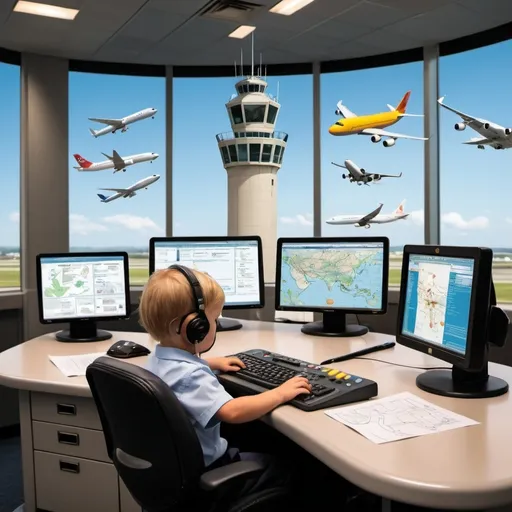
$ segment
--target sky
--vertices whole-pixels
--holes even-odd
[[[149,237],[165,234],[165,141],[167,136],[173,136],[173,227],[175,235],[225,235],[227,231],[227,179],[214,135],[231,130],[225,106],[234,92],[235,78],[186,79],[176,78],[173,85],[173,134],[165,134],[165,82],[163,78],[102,75],[72,72],[70,76],[69,102],[70,243],[73,247],[147,246]],[[419,62],[396,66],[322,75],[321,82],[322,232],[324,236],[389,236],[392,245],[423,242],[423,172],[424,142],[399,139],[394,147],[386,148],[364,136],[333,137],[327,128],[336,120],[336,104],[339,99],[357,114],[387,111],[386,103],[396,106],[406,91],[412,90],[407,113],[423,114],[423,64]],[[457,245],[484,245],[492,247],[512,247],[512,216],[503,191],[512,189],[511,151],[481,150],[461,143],[478,134],[470,129],[458,133],[452,126],[460,120],[456,114],[440,109],[442,243]],[[275,95],[278,89],[281,108],[275,128],[290,134],[282,166],[278,173],[278,236],[312,236],[313,187],[312,76],[268,77],[268,91]],[[509,99],[511,40],[503,43],[439,59],[440,94],[446,96],[445,103],[469,114],[512,128],[512,105]],[[0,63],[0,80],[3,92],[0,101],[4,122],[0,125],[4,170],[2,181],[4,193],[0,208],[3,229],[0,246],[19,245],[19,153],[20,79],[18,67]],[[382,201],[384,213],[392,212],[404,198],[409,219],[391,224],[375,225],[370,230],[324,224],[326,219],[335,215],[369,213]],[[75,171],[74,152],[93,162],[104,160],[103,152],[111,155],[114,148],[122,156],[145,152],[157,152],[161,156],[152,163],[137,164],[115,174],[110,170],[87,173]],[[93,138],[88,129],[102,127],[87,117],[122,117],[147,107],[158,108],[157,117],[132,124],[127,132]],[[368,187],[360,187],[341,178],[342,171],[330,162],[342,163],[349,158],[369,172],[404,173],[400,179],[385,179]],[[132,198],[102,204],[96,195],[101,187],[126,187],[151,174],[161,174],[161,179]],[[416,136],[423,136],[423,118],[403,118],[388,130]]]

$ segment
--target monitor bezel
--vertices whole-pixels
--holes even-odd
[[[262,240],[261,237],[256,235],[240,236],[183,236],[161,237],[151,237],[149,244],[149,276],[155,272],[155,245],[161,242],[186,242],[191,243],[195,242],[199,243],[208,242],[235,242],[240,241],[257,242],[258,262],[259,284],[258,282],[260,300],[259,304],[229,305],[224,305],[223,310],[262,309],[265,305],[265,287]]]
[[[129,279],[129,258],[127,252],[119,251],[103,251],[99,252],[79,252],[57,253],[41,253],[36,256],[36,267],[37,289],[39,313],[40,324],[57,324],[71,322],[77,322],[92,321],[97,322],[128,319],[131,315],[130,282]],[[54,319],[45,319],[44,316],[43,304],[42,275],[41,260],[45,258],[73,258],[75,257],[91,258],[112,257],[122,257],[124,264],[125,295],[126,309],[125,315],[101,316],[70,317]]]
[[[487,324],[492,283],[492,250],[486,248],[431,245],[405,245],[403,252],[403,259],[396,329],[396,338],[397,342],[407,347],[427,354],[462,368],[467,369],[480,369],[486,356],[486,346]],[[407,287],[409,262],[411,255],[420,255],[469,259],[473,260],[474,264],[473,283],[470,302],[467,343],[465,355],[457,352],[402,333]],[[488,307],[476,307],[480,304],[486,304]],[[481,339],[480,343],[474,342]]]
[[[367,314],[378,315],[386,313],[388,306],[389,252],[389,239],[386,237],[281,237],[277,241],[275,284],[275,309],[281,311],[300,311],[326,313]],[[362,243],[383,243],[383,283],[381,309],[357,308],[331,308],[290,306],[280,305],[282,250],[283,244],[289,243],[296,244]]]

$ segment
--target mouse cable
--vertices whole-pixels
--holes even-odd
[[[388,361],[375,358],[367,357],[357,357],[353,359],[357,359],[369,360],[373,361],[380,362],[392,365],[397,366],[408,368],[423,370],[434,370],[445,369],[449,369],[451,368],[446,366],[438,367],[422,367],[402,364]]]

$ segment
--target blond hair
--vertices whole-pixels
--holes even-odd
[[[195,304],[191,285],[182,273],[175,269],[164,269],[156,272],[152,275],[143,290],[140,301],[139,310],[140,323],[153,338],[160,341],[169,337],[171,333],[171,324],[195,310]],[[204,299],[205,308],[207,309],[213,306],[221,306],[225,299],[223,290],[219,284],[207,274],[190,269],[200,283]]]

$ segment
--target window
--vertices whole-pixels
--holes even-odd
[[[151,237],[165,234],[165,141],[165,78],[106,75],[72,72],[69,77],[69,123],[70,177],[69,181],[70,227],[70,251],[125,250],[130,254],[130,280],[132,285],[142,285],[148,278],[148,242]],[[119,128],[113,133],[102,134],[101,130],[108,130],[109,124],[87,120],[88,118],[119,119],[141,112],[144,114],[135,122]],[[99,189],[117,188],[127,189],[142,179],[160,176],[156,181],[138,189],[133,197],[122,197],[115,191]],[[115,156],[113,151],[127,161],[126,169],[114,173],[110,157]],[[89,163],[105,162],[109,169],[92,172],[87,171]],[[73,166],[82,166],[85,172],[78,172]],[[96,137],[91,137],[90,128],[96,132]],[[132,164],[137,158],[141,161]]]
[[[238,160],[237,156],[236,145],[233,144],[228,146],[229,153],[231,161],[232,162],[237,162]]]
[[[240,105],[235,105],[231,107],[231,113],[234,125],[235,124],[239,124],[243,123],[242,110]]]
[[[20,66],[0,63],[0,82],[2,86],[2,94],[0,98],[0,109],[2,113],[2,123],[0,123],[0,138],[3,149],[2,154],[2,199],[0,206],[2,225],[0,240],[0,291],[6,291],[20,288],[20,183]]]
[[[250,161],[253,162],[259,162],[260,160],[260,156],[261,144],[249,144],[250,150]]]
[[[465,126],[460,116],[440,107],[440,153],[441,243],[449,245],[485,246],[492,248],[494,254],[493,275],[498,301],[502,303],[512,303],[512,212],[509,206],[509,193],[512,182],[512,173],[510,166],[512,149],[500,150],[485,144],[485,149],[479,149],[477,145],[463,144],[473,138],[483,138],[487,132],[479,133],[469,126]],[[440,58],[439,68],[439,96],[447,96],[443,103],[468,115],[483,119],[495,125],[493,132],[500,131],[498,125],[504,128],[512,128],[512,106],[509,87],[512,71],[507,63],[512,62],[512,40],[473,50]],[[471,80],[460,80],[465,76],[471,76]]]
[[[277,145],[275,148],[274,152],[273,161],[275,163],[279,163],[282,146]]]
[[[245,104],[244,106],[246,123],[263,123],[265,114],[266,105],[251,105]]]
[[[246,162],[248,161],[248,157],[247,144],[238,143],[238,157],[240,162]]]
[[[223,146],[222,148],[221,146],[221,152],[224,164],[225,163],[229,163],[230,161],[229,155],[227,147]]]
[[[272,149],[273,146],[270,144],[265,144],[263,145],[262,156],[262,162],[270,162],[270,160]]]
[[[277,116],[278,110],[278,108],[276,106],[269,104],[268,109],[267,123],[270,124],[274,124]]]
[[[407,113],[423,114],[423,62],[418,62],[401,65],[321,75],[322,169],[322,236],[385,236],[389,238],[391,251],[389,281],[391,286],[399,286],[403,246],[409,243],[424,243],[423,219],[424,141],[398,139],[393,147],[383,147],[384,137],[374,144],[369,136],[336,136],[329,133],[329,127],[339,120],[348,125],[350,121],[345,121],[335,113],[337,102],[341,99],[344,106],[359,115],[383,112],[389,112],[388,103],[396,107],[406,91],[412,91],[407,107]],[[370,173],[403,174],[401,178],[384,178],[378,183],[371,183],[367,186],[352,183],[347,179],[348,171],[330,164],[345,165],[346,159]],[[358,219],[372,212],[383,202],[382,215],[394,214],[405,199],[404,211],[410,215],[404,219],[384,224],[371,224],[371,229],[359,229],[354,226]],[[406,117],[383,130],[414,136],[423,136],[423,118]],[[328,224],[326,221],[339,216],[346,216],[338,220],[345,224]]]

